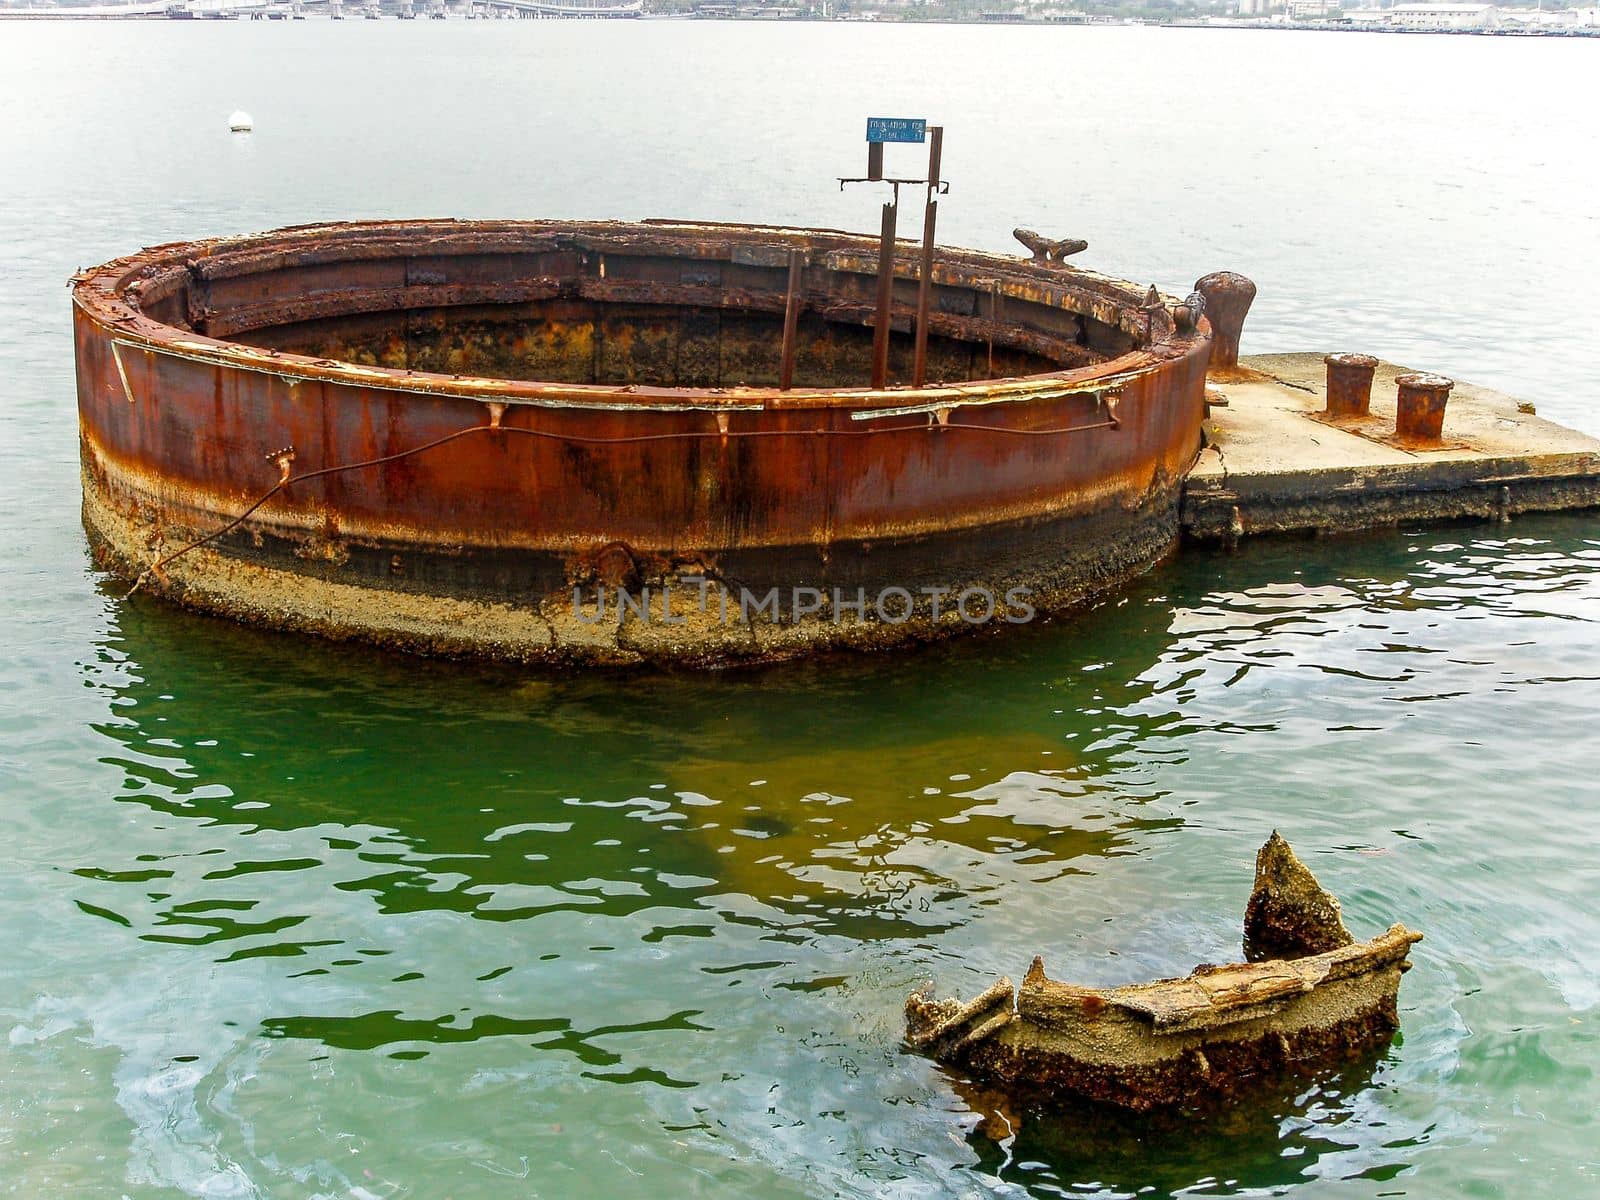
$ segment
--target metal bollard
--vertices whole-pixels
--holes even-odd
[[[1206,275],[1196,282],[1194,289],[1205,297],[1205,315],[1212,327],[1212,345],[1209,363],[1210,368],[1230,370],[1237,367],[1240,335],[1246,316],[1256,294],[1256,285],[1246,277],[1234,272],[1222,271]]]
[[[1334,417],[1363,417],[1369,414],[1372,379],[1378,362],[1375,358],[1367,355],[1349,353],[1328,354],[1324,360],[1327,368],[1326,413]]]
[[[1436,445],[1440,443],[1446,404],[1454,382],[1449,378],[1429,373],[1413,373],[1397,376],[1398,394],[1395,436],[1401,441],[1419,445]]]

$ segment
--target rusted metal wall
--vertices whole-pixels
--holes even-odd
[[[236,339],[256,347],[389,368],[494,378],[706,388],[779,385],[782,314],[757,311],[727,312],[713,308],[554,300],[501,306],[477,305],[346,316],[243,332]],[[802,386],[850,386],[870,372],[871,332],[866,327],[829,321],[817,314],[804,314],[798,321],[796,381]],[[935,337],[929,343],[929,378],[941,382],[1024,375],[1052,371],[1060,364],[1041,355],[998,344],[991,353],[986,345],[951,337]],[[910,370],[912,341],[903,333],[894,338],[891,365],[896,377]]]
[[[445,222],[321,227],[252,239],[159,248],[87,274],[74,293],[88,524],[107,564],[133,574],[232,520],[288,473],[329,472],[285,486],[227,534],[144,579],[148,588],[274,623],[440,649],[541,656],[635,658],[619,637],[596,653],[562,645],[546,609],[573,583],[608,578],[631,585],[694,571],[751,586],[873,587],[1033,581],[1041,604],[1067,600],[1158,555],[1175,534],[1176,484],[1199,447],[1207,329],[1179,335],[1165,309],[1141,308],[1143,290],[1082,272],[962,252],[940,258],[934,331],[968,367],[994,340],[998,363],[1083,363],[1031,376],[922,388],[651,386],[646,378],[771,380],[789,246],[805,247],[807,327],[828,343],[808,360],[831,384],[864,367],[874,259],[867,240],[837,234],[707,226],[584,226]],[[446,606],[414,619],[423,632],[391,636],[380,607],[338,606],[329,587],[433,598]],[[665,658],[769,657],[840,638],[819,628],[716,649],[680,645]],[[274,338],[273,330],[299,331],[319,358],[225,339]],[[418,363],[474,368],[467,346],[516,380],[417,370]],[[534,611],[544,623],[505,619],[522,631],[498,640],[483,606]],[[908,313],[916,294],[907,254],[896,300]],[[464,603],[462,640],[434,628]]]

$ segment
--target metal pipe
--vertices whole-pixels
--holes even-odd
[[[942,125],[929,128],[930,144],[925,213],[914,338],[914,357],[913,378],[914,386],[922,387],[926,380],[926,369],[928,322],[931,298],[933,255],[937,209],[936,197],[939,193],[942,150]]]
[[[897,202],[883,205],[879,255],[877,297],[875,314],[871,387],[878,390],[887,386],[893,294],[897,209]]]
[[[915,332],[913,386],[922,387],[926,381],[928,332],[934,253],[934,241],[938,202],[930,198],[926,204],[920,269]]]
[[[796,354],[798,321],[801,304],[801,289],[803,278],[804,255],[800,249],[790,249],[788,259],[788,277],[786,289],[779,386],[782,391],[792,388]]]

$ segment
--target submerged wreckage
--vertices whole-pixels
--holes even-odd
[[[1186,977],[1105,989],[1084,987],[1048,979],[1037,956],[1019,989],[1004,977],[968,1004],[914,993],[906,1001],[907,1045],[1027,1100],[1071,1096],[1142,1111],[1169,1106],[1200,1106],[1229,1098],[1264,1077],[1336,1062],[1387,1041],[1398,1026],[1397,992],[1411,946],[1423,936],[1397,923],[1373,939],[1357,943],[1343,925],[1337,900],[1324,890],[1276,832],[1257,855],[1255,885],[1245,914],[1244,963],[1202,966]]]
[[[920,265],[910,245],[827,231],[689,223],[456,222],[447,220],[326,225],[158,247],[79,275],[74,290],[85,521],[100,565],[190,606],[269,625],[422,650],[531,660],[596,662],[768,660],[827,645],[883,645],[1062,606],[1148,565],[1176,544],[1181,480],[1199,451],[1211,333],[1198,295],[1184,301],[1063,264],[1073,244],[1038,245],[1032,258],[944,249]]]

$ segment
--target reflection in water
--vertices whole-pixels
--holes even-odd
[[[98,727],[122,747],[103,761],[124,771],[126,798],[173,817],[214,822],[243,834],[321,830],[320,845],[367,868],[335,886],[370,896],[379,912],[448,911],[490,921],[513,921],[559,910],[617,917],[660,908],[697,909],[720,895],[754,899],[809,931],[865,938],[916,936],[960,921],[968,904],[1012,877],[1046,882],[1078,858],[1126,850],[1130,833],[1172,826],[1170,816],[1140,810],[1148,789],[1086,803],[1116,752],[1074,749],[1077,714],[1016,693],[991,640],[981,649],[992,670],[972,678],[978,647],[951,648],[927,673],[908,663],[866,659],[748,676],[536,678],[486,668],[407,662],[256,634],[155,606],[129,606],[102,669],[116,673],[116,718]],[[158,925],[195,925],[197,945],[267,933],[237,900],[184,900],[158,909]],[[208,865],[196,878],[212,882],[326,866],[325,855]],[[135,883],[173,874],[174,868],[99,865],[86,873]],[[1138,719],[1118,732],[1144,740],[1162,737],[1162,719]],[[1148,628],[1138,631],[1153,657],[1159,643]],[[1064,661],[1062,673],[1101,666]]]
[[[1445,967],[1423,965],[1403,994],[1410,1048],[1205,1123],[1165,1131],[1095,1112],[1017,1119],[898,1048],[901,998],[933,973],[943,992],[967,992],[1044,950],[1059,975],[1104,984],[1182,971],[1233,952],[1254,845],[1282,821],[1299,842],[1348,852],[1316,863],[1361,934],[1404,917],[1447,954],[1480,895],[1463,883],[1457,915],[1420,881],[1406,842],[1432,845],[1425,813],[1394,802],[1392,762],[1340,784],[1340,742],[1392,736],[1394,712],[1443,704],[1486,687],[1546,685],[1540,660],[1497,632],[1533,613],[1562,614],[1595,590],[1595,550],[1555,525],[1556,539],[1384,538],[1186,556],[1076,619],[896,656],[707,676],[559,676],[403,659],[256,633],[140,601],[124,604],[87,677],[106,700],[103,763],[120,777],[119,804],[88,808],[120,834],[79,845],[71,863],[80,931],[146,982],[87,1018],[101,1040],[123,1046],[117,1091],[150,1180],[211,1178],[219,1195],[290,1177],[328,1187],[418,1187],[451,1162],[454,1195],[493,1195],[504,1174],[550,1182],[569,1195],[694,1186],[712,1177],[734,1190],[868,1193],[960,1188],[950,1175],[1038,1192],[1245,1191],[1326,1175],[1387,1179],[1433,1142],[1474,1136],[1442,1098],[1464,1032]],[[385,1172],[353,1175],[335,1151],[341,1141],[386,1156]],[[1294,806],[1297,764],[1341,803]],[[601,1130],[612,1162],[590,1170],[593,1144],[561,1132]],[[1461,631],[1491,621],[1493,653]],[[530,1136],[543,1166],[524,1169]],[[1431,1077],[1433,1099],[1409,1099]]]
[[[1109,1191],[1116,1194],[1169,1195],[1207,1184],[1234,1192],[1272,1188],[1285,1182],[1285,1154],[1312,1164],[1324,1153],[1334,1154],[1353,1145],[1352,1132],[1365,1125],[1369,1135],[1383,1126],[1381,1106],[1363,1100],[1387,1051],[1380,1049],[1338,1068],[1266,1088],[1247,1103],[1201,1117],[1186,1113],[1132,1114],[1102,1106],[1067,1104],[1042,1112],[1017,1112],[1006,1107],[1003,1099],[957,1080],[954,1085],[980,1118],[966,1138],[983,1167],[999,1179],[1029,1185],[1040,1191]],[[1392,1177],[1396,1170],[1379,1168],[1360,1177],[1376,1179]]]

